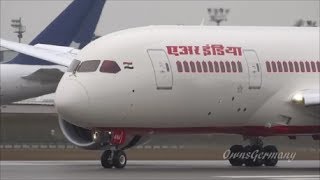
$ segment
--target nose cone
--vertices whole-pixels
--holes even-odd
[[[85,115],[86,110],[88,110],[88,96],[87,92],[83,86],[78,82],[75,80],[67,80],[65,79],[60,82],[56,92],[55,103],[58,114],[65,120],[74,122],[81,121],[81,118],[84,118],[84,113]]]

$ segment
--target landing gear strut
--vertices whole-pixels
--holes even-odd
[[[125,143],[126,135],[124,131],[125,130],[116,130],[112,132],[108,132],[96,130],[97,131],[94,131],[92,135],[93,139],[94,140],[99,143],[103,146],[104,145],[108,147],[108,149],[103,152],[101,156],[101,165],[105,168],[111,168],[115,167],[116,168],[121,169],[125,167],[127,162],[127,157],[124,151],[119,147],[121,146]]]
[[[114,167],[120,169],[124,168],[126,165],[127,161],[127,157],[124,151],[120,150],[108,150],[104,151],[101,157],[101,165],[105,168],[110,168]]]
[[[272,145],[270,145],[263,147],[263,143],[261,139],[259,138],[251,138],[250,141],[250,145],[248,145],[244,147],[241,145],[233,145],[230,149],[230,153],[228,158],[231,165],[234,166],[241,166],[243,165],[252,167],[253,166],[262,166],[263,164],[266,166],[276,166],[276,165],[278,161],[277,153],[278,151],[276,147]]]

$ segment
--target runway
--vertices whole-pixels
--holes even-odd
[[[216,180],[233,179],[240,180],[248,179],[293,180],[303,179],[306,180],[316,180],[320,179],[320,161],[279,161],[278,167],[233,167],[229,165],[227,161],[128,161],[127,165],[125,169],[103,169],[100,165],[100,161],[0,161],[0,180],[100,180],[104,179],[117,180],[200,180]]]

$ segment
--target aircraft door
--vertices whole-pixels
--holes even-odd
[[[261,88],[262,80],[262,73],[259,59],[256,52],[253,50],[244,50],[244,55],[247,63],[249,79],[249,89],[259,89]]]
[[[169,61],[169,60],[165,51],[158,49],[154,49],[152,50],[148,50],[148,52],[154,71],[157,88],[158,89],[172,89],[173,81],[173,77],[171,67]]]

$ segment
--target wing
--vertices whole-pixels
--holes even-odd
[[[31,74],[26,76],[24,76],[21,78],[28,80],[35,81],[39,81],[44,83],[48,83],[59,82],[62,77],[64,73],[64,72],[56,68],[51,69],[47,69],[41,68],[43,69],[39,69]]]
[[[23,54],[38,58],[61,65],[68,67],[79,51],[79,50],[70,47],[58,46],[42,44],[38,44],[33,46],[31,45],[23,44],[5,40],[4,39],[0,39],[0,46]]]

